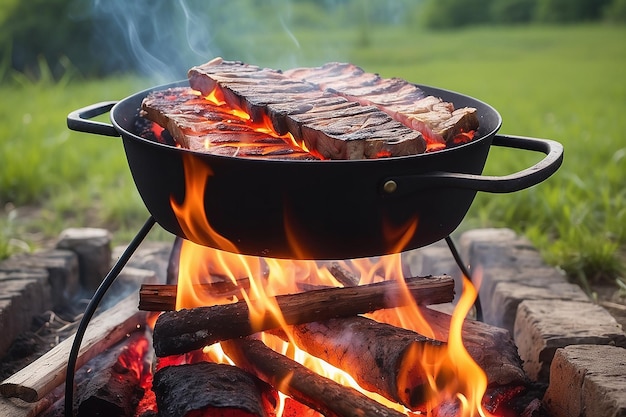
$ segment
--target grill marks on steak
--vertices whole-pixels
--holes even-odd
[[[237,62],[217,59],[189,70],[189,79],[191,87],[208,96],[217,86],[227,102],[236,104],[256,120],[268,117],[274,129],[280,134],[288,132],[297,140],[301,140],[308,149],[328,159],[359,159],[418,154],[425,151],[426,143],[420,133],[401,124],[374,106],[362,106],[336,94],[320,90],[316,85],[287,77],[280,71],[262,68]]]
[[[242,119],[223,111],[217,106],[208,105],[207,100],[189,87],[179,87],[160,91],[151,92],[143,101],[141,115],[157,123],[168,131],[180,146],[195,151],[227,156],[258,157],[274,159],[315,159],[312,155],[291,144],[279,138],[255,131],[247,120]]]
[[[374,105],[392,117],[405,125],[421,132],[430,140],[451,144],[458,140],[460,135],[476,130],[479,124],[476,114],[476,109],[467,107],[455,109],[452,103],[446,102],[439,98],[428,95],[415,85],[398,78],[382,78],[377,74],[367,73],[362,69],[352,64],[346,63],[329,63],[320,67],[312,68],[299,68],[285,71],[284,74],[290,78],[302,80],[315,84],[321,89],[330,91],[365,105]]]
[[[473,132],[479,125],[473,108],[454,109],[452,104],[426,94],[416,86],[398,78],[384,79],[351,64],[330,63],[316,68],[299,68],[284,72],[217,58],[209,62],[190,69],[188,75],[191,88],[177,88],[162,92],[153,92],[144,99],[142,114],[168,130],[180,146],[198,151],[229,156],[263,157],[287,159],[358,159],[419,154],[427,151],[427,139],[434,149],[470,140]],[[250,117],[252,121],[235,117],[205,99],[211,93],[235,108],[243,109]],[[271,126],[278,135],[263,133],[254,128],[263,125]],[[302,144],[302,148],[278,137],[290,133],[296,142]]]

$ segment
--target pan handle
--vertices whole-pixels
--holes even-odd
[[[94,104],[71,112],[67,117],[67,124],[68,128],[75,131],[98,134],[105,136],[120,136],[120,134],[113,125],[102,122],[87,120],[109,112],[113,106],[118,102],[116,101],[108,101]]]
[[[402,195],[411,193],[421,189],[435,187],[461,188],[493,193],[506,193],[518,191],[531,187],[545,180],[557,171],[563,160],[563,146],[558,142],[552,140],[506,135],[494,135],[492,145],[541,152],[547,156],[536,164],[524,170],[506,176],[485,176],[459,173],[441,172],[434,172],[418,175],[391,177],[384,179],[382,186],[382,193],[388,195]]]

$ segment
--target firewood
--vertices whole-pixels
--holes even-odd
[[[258,340],[245,338],[229,340],[222,343],[222,347],[229,357],[239,366],[275,387],[279,387],[280,391],[328,417],[351,416],[375,417],[394,416],[400,417],[404,414],[386,407],[360,393],[354,389],[346,387],[336,382],[321,376],[290,359],[276,352]]]
[[[143,284],[140,289],[140,295],[139,310],[146,311],[170,311],[175,310],[176,306],[177,288],[177,284]],[[197,293],[204,293],[227,298],[238,295],[241,289],[247,289],[251,286],[248,278],[244,278],[237,280],[236,284],[229,280],[222,277],[223,280],[204,284],[195,284],[193,287]],[[359,277],[337,262],[331,262],[326,266],[330,273],[345,287],[358,285]],[[297,285],[301,290],[320,289],[320,286],[314,286],[306,284]],[[213,277],[218,280],[221,277]]]
[[[178,286],[175,284],[143,284],[140,289],[139,310],[146,311],[171,311],[176,309],[176,303]],[[241,289],[249,289],[249,280],[245,278],[237,281],[234,285],[231,281],[220,281],[212,283],[200,284],[193,285],[194,290],[198,293],[204,293],[225,298],[229,298],[240,293]]]
[[[263,381],[235,366],[205,362],[172,366],[168,366],[157,371],[154,376],[153,387],[155,393],[160,417],[183,417],[194,411],[204,411],[203,415],[210,415],[209,410],[221,411],[220,415],[226,415],[236,417],[265,417],[274,415],[278,400],[276,391]]]
[[[518,354],[516,344],[507,330],[478,321],[465,318],[462,329],[462,337],[464,346],[472,358],[486,373],[489,386],[497,386],[523,384],[528,382],[522,367],[522,362]],[[430,325],[437,339],[442,340],[447,340],[449,334],[451,315],[425,307],[420,309],[424,318]]]
[[[135,415],[136,405],[145,391],[140,385],[141,378],[145,378],[150,371],[150,363],[146,360],[150,353],[150,333],[142,329],[132,333],[113,346],[93,358],[76,371],[74,379],[75,403],[76,417],[81,417],[97,415],[118,416]],[[63,396],[65,387],[61,385],[45,396],[43,401],[47,400],[52,404],[44,411],[39,413],[36,417],[57,417],[64,415],[65,403]]]
[[[471,357],[485,371],[489,386],[524,385],[527,381],[514,341],[507,330],[478,321],[467,318],[463,321],[462,334],[463,344]],[[451,315],[420,305],[420,311],[424,319],[429,325],[435,339],[444,341],[448,340],[451,319]],[[371,314],[374,319],[390,323],[394,325],[399,325],[383,311],[378,311]]]
[[[112,417],[121,417],[133,415],[136,407],[144,392],[140,385],[141,379],[145,372],[144,365],[143,359],[149,347],[149,343],[145,336],[142,332],[135,332],[126,341],[100,355],[91,361],[98,360],[91,364],[87,374],[92,374],[76,387],[77,399],[77,417],[88,417],[96,415],[104,415]]]
[[[326,265],[326,267],[328,270],[338,282],[342,284],[345,287],[350,287],[358,285],[361,278],[347,268],[343,266],[338,262],[331,262]]]
[[[16,397],[28,402],[34,402],[41,399],[56,387],[65,381],[67,360],[74,339],[74,335],[53,348],[41,357],[7,379],[0,384],[0,393],[6,397]],[[101,314],[94,318],[86,330],[78,355],[77,368],[116,343],[129,333],[144,325],[146,313],[137,310],[137,295],[133,294],[108,310],[105,314]]]
[[[261,322],[253,326],[249,319],[249,308],[244,300],[235,303],[165,312],[159,316],[154,328],[154,345],[157,356],[164,356],[186,353],[222,340],[250,335],[256,332],[279,327],[279,322],[272,314],[266,313]],[[277,296],[276,301],[287,324],[298,324],[338,317],[345,317],[403,305],[409,302],[400,284],[395,281],[386,281],[378,283],[346,288],[330,288],[295,294]],[[450,276],[410,278],[405,281],[410,294],[418,303],[426,305],[449,302],[454,298],[454,281]]]
[[[382,323],[360,316],[320,321],[293,326],[289,330],[297,346],[311,354],[349,373],[361,387],[369,391],[375,392],[393,401],[398,402],[411,409],[423,404],[428,395],[428,386],[425,372],[419,361],[424,353],[431,354],[441,354],[443,343],[426,337],[412,331]]]

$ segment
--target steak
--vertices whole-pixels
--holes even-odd
[[[203,65],[191,68],[189,72],[190,86],[205,95],[213,93],[217,89],[227,102],[232,103],[244,110],[256,121],[267,117],[278,134],[290,133],[297,141],[301,141],[306,149],[327,159],[359,159],[411,155],[424,152],[426,148],[425,141],[420,133],[401,124],[374,106],[362,106],[336,94],[320,90],[317,85],[287,77],[280,71],[217,58]]]
[[[155,122],[167,130],[181,147],[200,152],[226,156],[259,157],[274,159],[316,159],[314,156],[278,137],[274,137],[254,130],[248,121],[223,111],[217,106],[211,106],[209,102],[189,87],[180,87],[159,91],[152,92],[143,100],[141,115]]]
[[[453,104],[427,94],[417,86],[398,78],[382,78],[351,64],[331,63],[315,68],[299,68],[283,71],[217,58],[202,65],[191,68],[188,74],[190,86],[152,92],[143,100],[141,114],[168,130],[179,146],[196,151],[221,155],[289,159],[360,159],[412,155],[461,143],[471,139],[478,125],[475,108],[454,109]],[[246,115],[240,116],[232,109],[245,111]]]
[[[287,77],[305,81],[315,84],[319,89],[329,91],[345,97],[349,100],[358,102],[363,105],[371,105],[375,106],[406,126],[419,131],[429,140],[449,144],[464,138],[463,134],[476,130],[479,124],[476,114],[476,109],[467,107],[455,109],[453,104],[427,94],[417,86],[399,78],[382,78],[377,74],[367,73],[362,69],[352,64],[346,63],[328,63],[320,67],[291,69],[284,72]]]

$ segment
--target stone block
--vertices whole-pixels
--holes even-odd
[[[473,243],[478,242],[485,242],[489,243],[502,242],[507,242],[512,241],[517,238],[517,234],[513,230],[506,228],[484,228],[482,229],[475,229],[464,232],[460,235],[459,242],[459,251],[462,258],[467,262],[470,256],[470,250]]]
[[[568,417],[572,416],[583,417],[626,417],[626,349],[619,347],[607,345],[574,345],[557,350],[551,365],[549,385],[544,397],[544,405],[553,417]]]
[[[12,272],[0,272],[0,324],[2,324],[2,336],[0,340],[0,356],[4,355],[15,338],[20,334],[31,329],[33,318],[52,308],[51,290],[49,285],[47,271],[33,269],[32,270]]]
[[[102,301],[102,308],[108,308],[115,305],[122,299],[132,293],[139,293],[139,290],[142,284],[156,284],[158,279],[154,271],[130,267],[125,267],[120,273],[110,287]]]
[[[90,293],[96,289],[110,269],[112,252],[111,247],[111,235],[106,229],[92,228],[71,228],[63,231],[60,236],[56,246],[59,249],[66,249],[75,252],[78,256],[80,276],[80,280],[83,287]]]
[[[131,257],[127,263],[127,267],[149,270],[156,274],[157,282],[162,283],[166,283],[168,265],[173,245],[173,238],[171,242],[143,242]],[[116,246],[113,250],[113,259],[118,259],[126,248],[126,246]]]
[[[626,335],[619,324],[615,320],[606,310],[599,306],[590,302],[551,300],[525,300],[519,304],[514,325],[514,338],[521,358],[524,362],[524,369],[531,380],[548,382],[550,366],[556,350],[565,346],[586,344],[626,346]]]
[[[498,281],[493,292],[489,298],[485,298],[483,303],[484,321],[489,324],[507,329],[513,335],[518,305],[525,300],[556,300],[590,302],[589,298],[579,286],[563,281],[559,271],[553,268],[531,269],[528,275],[532,275],[534,271],[538,271],[537,276],[518,281]]]
[[[14,256],[0,264],[0,271],[9,272],[19,272],[35,270],[46,270],[48,274],[48,280],[51,287],[51,292],[53,305],[56,306],[65,304],[69,301],[78,293],[79,287],[79,281],[78,260],[77,256],[74,252],[67,250],[48,250],[30,254],[23,254]]]

